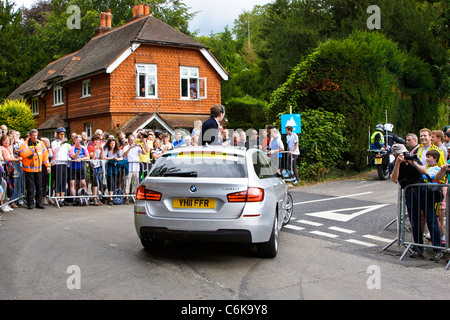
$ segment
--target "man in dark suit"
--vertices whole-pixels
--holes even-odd
[[[221,104],[216,104],[210,109],[211,115],[209,119],[205,121],[202,125],[202,132],[201,137],[202,145],[220,144],[218,134],[219,134],[220,122],[224,119],[225,115],[225,109]]]

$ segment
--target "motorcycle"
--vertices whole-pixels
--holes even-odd
[[[369,154],[367,158],[367,164],[370,166],[376,166],[379,179],[382,180],[386,180],[388,179],[390,175],[389,168],[388,169],[389,164],[395,160],[394,156],[393,155],[389,153],[389,151],[384,149],[374,150],[368,149]]]

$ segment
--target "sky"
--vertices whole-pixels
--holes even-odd
[[[227,25],[228,25],[230,29],[233,27],[233,23],[244,10],[248,11],[252,10],[255,5],[263,5],[273,1],[274,0],[184,0],[183,2],[190,8],[189,12],[198,12],[195,18],[189,22],[191,32],[198,30],[200,35],[209,35],[211,32],[214,33],[222,32]],[[17,8],[23,5],[28,8],[37,1],[35,0],[12,0],[17,6]]]

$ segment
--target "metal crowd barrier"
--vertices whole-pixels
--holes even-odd
[[[450,199],[449,184],[431,184],[421,183],[419,184],[413,184],[399,190],[399,202],[397,216],[397,236],[396,240],[399,246],[403,244],[406,248],[400,258],[401,261],[408,252],[413,252],[412,248],[416,247],[429,248],[435,250],[449,251],[449,235]],[[439,230],[439,239],[433,239],[435,244],[425,244],[423,237],[427,229],[433,237],[433,229],[436,236],[436,230]],[[443,232],[445,235],[445,246],[441,246],[441,238]],[[441,204],[445,199],[446,207],[444,213],[441,208]],[[411,228],[407,228],[407,221],[410,221]],[[448,270],[450,266],[450,261],[444,269]],[[439,195],[442,194],[442,199]]]
[[[137,161],[119,160],[96,160],[76,161],[71,160],[67,161],[52,161],[50,177],[48,181],[48,198],[53,200],[59,209],[61,201],[73,201],[75,205],[86,205],[86,201],[95,200],[112,204],[114,198],[130,199],[135,200],[135,195],[138,185],[145,177],[151,169],[152,163],[145,163]]]
[[[295,165],[293,159],[292,155],[287,151],[282,151],[284,152],[280,152],[272,154],[268,154],[269,158],[271,161],[273,166],[278,169],[281,175],[281,178],[285,181],[290,182],[295,181],[293,166]]]
[[[21,162],[12,162],[2,161],[1,166],[0,183],[3,189],[3,193],[0,199],[2,203],[0,207],[1,208],[16,202],[23,201],[23,197],[25,190],[25,181]]]

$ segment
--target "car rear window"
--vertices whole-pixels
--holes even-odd
[[[197,177],[220,178],[243,178],[247,177],[247,173],[244,155],[232,153],[205,151],[189,151],[185,152],[181,151],[179,152],[163,154],[153,167],[149,175],[152,177],[168,177],[172,176],[183,177]]]

